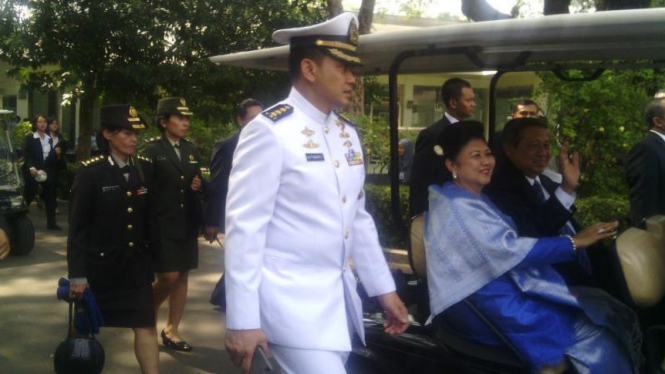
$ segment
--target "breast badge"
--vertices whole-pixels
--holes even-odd
[[[315,134],[315,131],[311,130],[306,127],[301,132],[302,134],[308,137],[310,137]]]
[[[352,146],[352,142],[351,142],[347,139],[343,144],[345,147],[350,148]]]
[[[320,147],[318,146],[320,145],[314,142],[310,139],[308,142],[303,145],[305,148],[312,149]]]
[[[357,152],[350,148],[348,152],[345,155],[347,161],[349,166],[363,165],[364,163],[361,152]]]

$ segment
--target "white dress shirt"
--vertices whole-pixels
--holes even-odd
[[[459,122],[459,120],[451,115],[446,111],[445,110],[444,114],[447,119],[448,119],[451,124]]]

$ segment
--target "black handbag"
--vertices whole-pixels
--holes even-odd
[[[94,334],[90,334],[86,336],[72,337],[72,331],[74,331],[73,302],[69,302],[69,321],[67,338],[57,346],[54,356],[54,369],[57,374],[97,374],[101,373],[104,365],[105,355],[102,345],[94,338]],[[87,311],[84,311],[89,326],[91,326],[90,317]],[[83,307],[82,303],[77,307]],[[92,331],[92,327],[88,330]]]

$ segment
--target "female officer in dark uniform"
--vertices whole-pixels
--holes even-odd
[[[178,327],[184,313],[188,286],[188,274],[191,269],[196,269],[198,265],[198,246],[197,241],[202,225],[202,195],[203,187],[198,153],[196,147],[185,139],[189,126],[189,118],[192,114],[183,98],[173,97],[159,100],[157,111],[157,125],[163,133],[162,137],[149,140],[144,155],[153,161],[155,190],[151,197],[155,207],[160,236],[160,251],[155,262],[157,280],[154,285],[155,313],[159,311],[161,305],[168,297],[168,309],[166,325],[161,334],[162,341],[165,346],[180,351],[191,351],[193,346],[179,337]]]
[[[98,139],[103,151],[102,155],[82,163],[77,172],[72,189],[67,257],[72,297],[79,298],[89,285],[95,295],[107,326],[132,328],[135,333],[135,353],[143,374],[159,372],[158,346],[157,342],[151,283],[154,279],[150,238],[155,227],[151,222],[148,206],[148,197],[152,190],[152,165],[148,159],[134,156],[138,139],[138,133],[147,127],[134,108],[128,105],[104,106],[101,110],[102,130]]]

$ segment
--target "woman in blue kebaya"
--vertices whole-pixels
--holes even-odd
[[[630,309],[599,289],[584,287],[569,287],[550,264],[576,260],[575,252],[614,234],[618,223],[599,223],[581,231],[574,237],[566,236],[536,239],[518,237],[512,220],[500,212],[481,191],[489,183],[495,162],[494,158],[483,137],[482,123],[468,121],[451,125],[443,130],[435,150],[444,156],[446,166],[454,178],[443,186],[431,186],[425,232],[430,300],[434,326],[441,324],[463,337],[485,345],[500,347],[506,345],[471,309],[469,303],[484,316],[519,353],[532,373],[639,373],[641,364],[641,336],[636,318]]]

